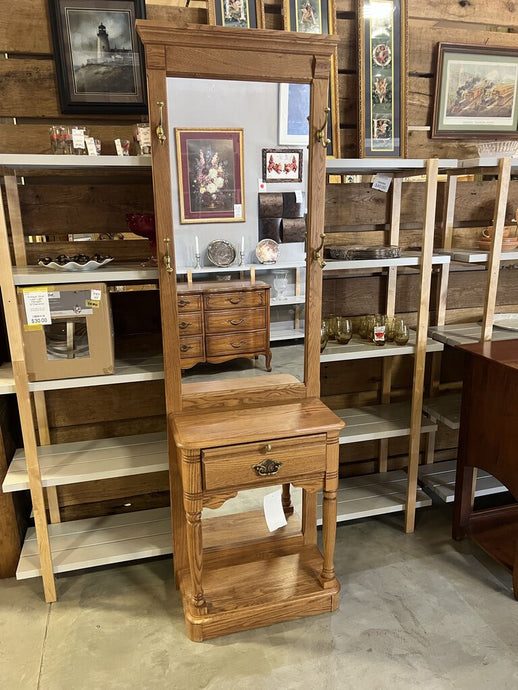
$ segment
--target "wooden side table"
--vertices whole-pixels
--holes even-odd
[[[463,385],[453,527],[453,538],[459,539],[467,535],[498,562],[512,573],[514,597],[518,600],[518,502],[491,509],[474,510],[474,490],[477,468],[485,469],[504,485],[518,501],[518,339],[465,345],[459,348],[466,353]]]
[[[185,511],[174,520],[173,529],[176,583],[181,589],[188,636],[196,641],[327,611],[336,611],[340,586],[335,576],[333,561],[336,529],[336,497],[338,485],[338,434],[344,423],[318,399],[305,399],[300,402],[257,408],[218,412],[185,412],[171,416],[171,431],[175,446],[176,461],[172,469],[172,500],[182,502]],[[268,533],[262,510],[202,520],[202,508],[217,508],[240,491],[283,484],[283,505],[288,525],[272,533]],[[303,504],[301,520],[292,511],[289,494],[289,484],[303,488]],[[323,489],[323,555],[317,547],[317,492]]]

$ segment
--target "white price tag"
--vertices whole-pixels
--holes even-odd
[[[47,325],[51,324],[51,317],[48,294],[46,290],[40,290],[42,291],[24,292],[24,300],[28,326],[29,325]]]
[[[151,147],[151,139],[150,128],[151,127],[148,126],[144,127],[140,127],[138,131],[139,131],[139,138],[140,144],[142,147],[147,146]]]
[[[240,204],[234,204],[234,217],[237,218],[241,217],[242,213],[242,205]]]
[[[85,140],[88,155],[97,156],[97,150],[95,144],[94,138],[92,137],[86,137]]]
[[[119,156],[123,156],[124,154],[121,143],[121,140],[119,139],[115,139],[114,141],[116,149],[116,154]]]
[[[91,292],[91,300],[96,301],[100,301],[101,299],[102,293],[100,289],[92,289]]]
[[[268,529],[272,532],[286,525],[287,522],[282,505],[282,494],[281,489],[266,495],[263,500],[264,513]]]
[[[84,130],[72,128],[72,140],[74,149],[85,149],[85,139]]]
[[[383,192],[388,192],[392,181],[392,176],[379,173],[375,175],[374,180],[372,184],[372,188],[379,190]]]
[[[295,193],[295,201],[300,204],[303,203],[303,191],[301,190],[296,190]]]

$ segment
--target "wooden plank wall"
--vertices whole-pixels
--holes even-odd
[[[0,151],[7,153],[49,153],[48,127],[55,123],[87,124],[94,136],[102,140],[103,153],[114,154],[113,138],[131,138],[139,117],[99,116],[80,117],[61,115],[46,0],[0,0]],[[432,111],[436,44],[440,41],[518,46],[518,17],[513,3],[503,0],[481,3],[459,2],[452,0],[408,0],[407,120],[408,124],[408,157],[464,157],[474,155],[474,142],[432,140],[429,135]],[[124,213],[152,211],[151,178],[145,171],[120,180],[111,174],[102,180],[60,176],[30,180],[20,190],[26,235],[47,235],[52,243],[28,245],[29,262],[35,262],[42,253],[50,255],[71,251],[68,233],[94,232],[116,237],[125,230]],[[137,432],[164,428],[163,386],[159,381],[146,384],[94,388],[48,394],[49,420],[53,442],[121,434],[129,428]],[[332,244],[378,243],[383,240],[388,220],[387,197],[364,184],[327,186],[326,232]],[[65,518],[121,509],[127,501],[138,507],[163,504],[167,499],[167,484],[163,475],[143,479],[75,486],[59,491]],[[357,157],[357,0],[337,0],[337,31],[342,38],[338,50],[341,157]],[[378,311],[383,299],[383,281],[376,275],[361,274],[325,279],[323,314],[341,313],[353,316]],[[361,362],[349,367],[326,365],[322,372],[322,394],[330,403],[339,405],[375,400],[381,375],[377,368]],[[494,186],[473,182],[460,184],[455,234],[457,244],[471,245],[482,227],[491,220]],[[484,272],[475,269],[454,271],[450,283],[448,321],[477,318],[483,299]],[[147,18],[180,23],[207,23],[205,0],[192,0],[187,9],[180,0],[155,0],[146,3]],[[402,244],[411,247],[419,243],[419,210],[424,185],[406,182],[403,189]],[[119,258],[138,259],[148,255],[148,242],[110,239],[91,245],[74,244],[74,250],[109,253]],[[342,459],[344,472],[351,473],[373,469],[374,444],[354,445]],[[416,276],[410,272],[400,277],[397,311],[413,319]],[[395,365],[394,383],[395,397],[407,396],[411,380],[409,362],[403,359]],[[503,273],[498,303],[518,305],[514,272],[510,270]],[[267,28],[282,29],[281,0],[265,0]],[[392,465],[404,463],[405,442],[391,444]],[[458,367],[446,357],[443,368],[446,381],[458,379]],[[513,182],[509,215],[518,204],[518,183]],[[447,454],[454,447],[455,439],[440,440]]]

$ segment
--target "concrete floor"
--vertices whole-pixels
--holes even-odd
[[[41,580],[0,580],[0,687],[4,690],[158,689],[193,690],[199,688],[225,690],[290,688],[362,689],[514,689],[518,688],[518,603],[512,597],[511,578],[467,540],[457,543],[450,539],[451,508],[442,505],[420,510],[415,535],[403,534],[401,514],[339,525],[336,553],[337,573],[342,585],[340,611],[255,630],[201,643],[190,642],[185,635],[180,598],[173,585],[169,558],[64,575],[58,578],[59,602],[48,606],[43,602]]]

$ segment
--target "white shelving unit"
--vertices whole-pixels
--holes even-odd
[[[450,256],[451,260],[469,265],[487,263],[487,283],[483,318],[481,322],[445,324],[447,289],[442,290],[437,312],[439,316],[438,324],[429,328],[428,336],[447,346],[453,347],[491,340],[497,341],[515,339],[518,333],[493,326],[500,264],[505,261],[518,261],[518,250],[501,251],[500,247],[505,219],[508,192],[511,173],[518,168],[518,159],[489,157],[458,161],[457,166],[448,171],[447,196],[444,206],[445,214],[443,221],[443,249],[437,250]],[[497,177],[497,188],[493,218],[493,229],[494,241],[490,251],[475,249],[456,248],[452,246],[457,186],[457,178],[468,173],[481,174],[487,173]],[[454,502],[456,462],[453,460],[420,467],[419,479],[427,490],[446,502]],[[459,429],[460,423],[461,393],[433,397],[424,401],[423,409],[431,419],[442,423],[451,429]],[[474,495],[482,496],[507,490],[495,478],[479,470]]]
[[[433,239],[437,175],[439,168],[456,167],[457,160],[428,161],[421,159],[391,159],[362,160],[342,159],[327,161],[326,172],[330,175],[371,175],[382,173],[392,175],[391,194],[392,205],[389,244],[398,246],[402,183],[406,177],[424,176],[426,189],[421,252],[403,252],[399,258],[364,260],[327,260],[323,275],[333,272],[361,270],[385,270],[387,274],[387,315],[394,316],[397,272],[401,268],[416,268],[420,276],[420,302],[417,327],[404,347],[389,342],[382,347],[361,340],[356,334],[346,346],[329,342],[321,356],[321,363],[354,361],[360,359],[383,358],[383,377],[380,405],[335,411],[346,421],[346,426],[340,436],[340,444],[345,444],[376,440],[380,442],[380,474],[351,478],[345,481],[340,491],[339,512],[343,520],[398,511],[406,511],[405,524],[406,531],[413,531],[415,508],[430,504],[430,499],[423,494],[417,486],[417,468],[419,461],[419,441],[423,433],[433,438],[437,426],[422,416],[421,410],[425,356],[427,352],[440,352],[444,346],[426,336],[432,265],[448,267],[450,262],[449,254],[433,254]],[[391,365],[393,356],[414,356],[414,388],[411,402],[393,405],[390,400]],[[387,472],[388,439],[403,436],[410,437],[408,474],[398,471]]]

